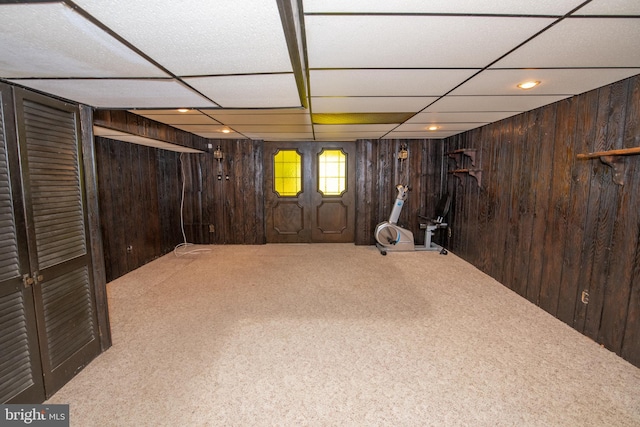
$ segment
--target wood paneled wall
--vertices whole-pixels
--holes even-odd
[[[623,187],[612,182],[612,169],[598,160],[577,159],[576,154],[640,146],[640,75],[632,78],[447,139],[447,151],[465,148],[476,148],[478,165],[482,170],[482,185],[478,186],[472,177],[448,177],[448,187],[455,197],[451,221],[452,227],[451,250],[535,304],[640,367],[640,155],[623,157],[626,167]],[[582,301],[583,292],[588,293],[588,304]],[[456,168],[451,158],[448,169]]]
[[[182,185],[180,153],[97,137],[95,141],[100,213],[105,259],[106,278],[110,281],[170,251],[183,240],[180,223],[180,210]],[[208,140],[128,112],[117,110],[99,110],[94,112],[94,124],[139,135],[162,140],[187,147],[206,150]]]
[[[112,280],[143,265],[148,262],[171,251],[182,240],[179,220],[180,198],[179,153],[118,141],[98,137],[95,141],[98,176],[99,201],[107,281]]]
[[[375,241],[373,234],[376,224],[388,219],[397,195],[396,185],[401,184],[410,186],[410,191],[398,222],[413,232],[417,244],[424,244],[424,233],[419,230],[419,215],[434,216],[435,208],[442,194],[444,182],[442,172],[444,146],[442,140],[358,140],[356,144],[357,154],[356,177],[356,228],[355,243],[359,245],[373,245]],[[401,162],[396,156],[403,146],[407,146],[408,158]],[[438,241],[438,236],[434,236],[434,241]]]
[[[183,154],[183,163],[186,181],[184,218],[187,240],[192,243],[207,244],[265,244],[263,175],[262,168],[263,142],[248,140],[210,140],[213,147],[205,154]],[[211,153],[219,145],[224,157],[221,161],[216,160]]]

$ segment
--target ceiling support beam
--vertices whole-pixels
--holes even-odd
[[[306,50],[303,23],[301,9],[298,0],[276,0],[283,26],[285,37],[297,87],[302,107],[309,108],[308,101],[308,70],[307,59],[305,54]]]

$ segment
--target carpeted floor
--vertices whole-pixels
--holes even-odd
[[[452,254],[443,257],[436,252],[391,253],[383,258],[375,248],[344,244],[282,245],[210,246],[210,251],[178,257],[171,253],[107,285],[114,344],[48,401],[71,404],[71,426],[559,426],[640,426],[640,370],[565,325]]]

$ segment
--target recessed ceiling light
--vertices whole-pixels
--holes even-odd
[[[222,132],[223,133],[227,134],[231,132],[229,129],[223,129]]]
[[[528,81],[517,85],[517,87],[518,87],[525,90],[530,89],[540,84],[540,81]]]
[[[176,110],[179,112],[184,113],[185,113],[189,111],[190,110],[185,108],[181,108]]]
[[[427,127],[427,130],[434,131],[438,129],[439,129],[439,127],[435,125],[430,125],[432,126]]]

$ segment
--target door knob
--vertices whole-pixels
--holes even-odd
[[[27,274],[24,274],[23,277],[23,283],[25,288],[27,288],[33,285],[34,283],[34,279]]]

